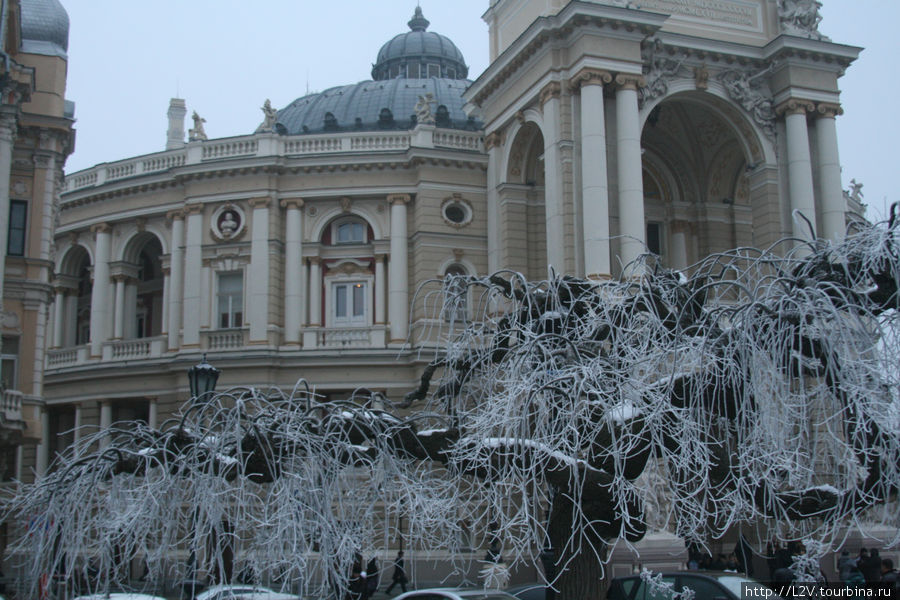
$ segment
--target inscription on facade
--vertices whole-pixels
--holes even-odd
[[[639,7],[644,10],[683,15],[707,21],[752,28],[758,28],[760,23],[759,5],[755,3],[745,2],[734,0],[640,0]]]

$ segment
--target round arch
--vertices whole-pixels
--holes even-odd
[[[151,239],[155,238],[159,243],[162,250],[162,254],[168,254],[168,241],[164,233],[155,226],[147,226],[143,230],[139,230],[135,225],[126,230],[124,233],[122,242],[113,254],[116,260],[134,264],[138,262],[140,251]]]
[[[310,235],[310,240],[320,241],[326,228],[335,220],[343,217],[354,216],[359,218],[366,222],[368,226],[372,228],[373,236],[374,240],[384,239],[384,232],[377,219],[368,210],[358,208],[354,206],[348,212],[339,207],[334,207],[323,211],[315,217],[315,221],[311,224]]]
[[[645,103],[640,110],[641,130],[643,131],[655,109],[666,102],[680,101],[699,105],[715,114],[720,120],[728,126],[740,145],[749,164],[775,164],[776,160],[775,148],[773,143],[758,124],[747,116],[746,112],[729,97],[723,85],[718,81],[710,80],[706,91],[697,90],[694,79],[679,79],[669,83],[668,93]]]
[[[55,268],[56,273],[62,275],[77,276],[76,268],[80,265],[82,256],[86,255],[90,266],[94,265],[94,258],[90,248],[84,244],[78,243],[74,243],[67,248],[59,257]]]

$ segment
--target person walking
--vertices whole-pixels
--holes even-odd
[[[378,566],[376,558],[372,557],[368,562],[366,566],[366,579],[367,589],[363,600],[367,600],[373,596],[377,591],[379,583],[379,577]]]
[[[866,557],[861,560],[859,567],[867,583],[876,583],[881,581],[881,571],[882,563],[878,549],[871,549]]]
[[[842,583],[846,583],[849,578],[851,569],[855,566],[856,562],[855,559],[851,558],[848,551],[844,550],[838,560],[838,565],[839,577]]]
[[[402,591],[406,593],[407,589],[406,584],[408,583],[408,579],[405,570],[404,552],[400,549],[394,562],[394,569],[392,575],[392,583],[385,591],[386,594],[390,594],[395,585],[399,584]]]

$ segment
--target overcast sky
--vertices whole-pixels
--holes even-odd
[[[149,3],[130,0],[61,0],[70,15],[68,98],[76,102],[76,150],[66,163],[67,172],[165,149],[168,100],[174,96],[185,98],[188,110],[187,127],[194,109],[206,120],[205,128],[210,139],[252,133],[262,119],[261,105],[267,97],[279,109],[306,93],[368,79],[379,47],[395,35],[406,31],[416,0],[333,0],[329,2],[306,0],[155,0]],[[845,189],[852,178],[865,183],[862,192],[870,209],[883,216],[886,204],[900,200],[896,179],[900,124],[896,108],[900,99],[900,35],[895,28],[900,21],[900,0],[824,0],[820,30],[834,41],[867,48],[840,81],[845,114],[837,119]],[[474,80],[488,64],[487,26],[481,18],[490,0],[419,0],[426,18],[432,21],[429,30],[448,36],[462,51]]]

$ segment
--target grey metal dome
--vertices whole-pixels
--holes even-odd
[[[484,124],[474,119],[469,119],[463,110],[464,101],[461,95],[471,82],[442,78],[420,79],[397,78],[383,81],[364,81],[356,84],[336,87],[299,98],[278,113],[275,129],[279,134],[294,135],[308,133],[350,131],[407,130],[414,126],[414,109],[419,97],[431,93],[435,101],[431,108],[438,127],[473,130],[481,129]]]
[[[21,50],[26,53],[59,56],[63,58],[67,57],[69,25],[69,17],[59,0],[21,0]]]
[[[411,31],[398,35],[383,45],[379,52],[371,74],[373,80],[382,80],[400,77],[418,78],[423,77],[440,77],[454,79],[466,79],[468,75],[468,68],[461,52],[449,38],[438,33],[426,31],[430,21],[424,18],[421,8],[417,6],[413,18],[407,23]]]

